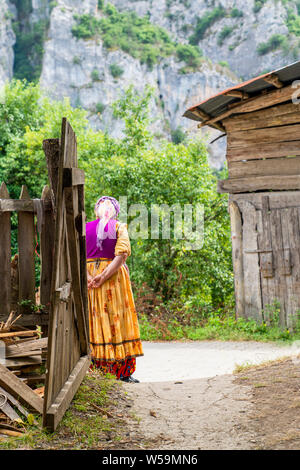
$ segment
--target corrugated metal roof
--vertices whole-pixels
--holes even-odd
[[[277,76],[280,81],[286,86],[295,80],[300,78],[300,60],[283,68],[264,74],[225,90],[217,94],[186,110],[183,116],[193,120],[202,122],[204,119],[197,115],[197,110],[204,113],[212,118],[214,118],[222,114],[228,110],[228,106],[229,104],[241,102],[240,98],[225,95],[227,92],[235,90],[246,92],[251,97],[258,95],[264,90],[269,90],[276,89],[275,85],[267,82],[263,79],[273,75]],[[211,127],[216,127],[213,123]]]

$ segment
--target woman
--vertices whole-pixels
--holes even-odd
[[[87,263],[88,283],[89,321],[92,365],[104,372],[113,374],[118,379],[128,382],[139,382],[131,376],[136,368],[136,357],[144,355],[140,338],[138,321],[131,288],[128,267],[124,264],[131,251],[126,224],[121,224],[116,220],[120,209],[118,201],[112,197],[102,196],[95,205],[95,212],[97,219],[86,224]]]

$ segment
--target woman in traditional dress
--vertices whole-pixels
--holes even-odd
[[[97,202],[95,206],[95,212],[97,219],[86,224],[87,264],[88,282],[89,324],[92,365],[105,373],[111,373],[118,379],[128,382],[139,382],[131,376],[136,368],[136,357],[143,356],[143,351],[140,336],[138,321],[133,298],[128,268],[125,264],[126,258],[132,253],[126,225],[117,221],[120,208],[117,200],[111,197],[103,196]]]

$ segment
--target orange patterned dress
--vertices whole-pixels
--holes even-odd
[[[135,357],[143,356],[138,320],[133,297],[128,269],[126,265],[122,265],[115,274],[98,288],[91,288],[88,293],[89,309],[89,323],[92,364],[106,373],[110,372],[118,378],[128,377],[135,371],[136,363]],[[117,223],[117,234],[115,242],[114,257],[125,252],[128,256],[132,253],[126,224]],[[111,260],[101,257],[87,259],[87,271],[93,277],[99,274],[107,267]]]

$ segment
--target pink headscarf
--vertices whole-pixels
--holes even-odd
[[[115,233],[110,233],[110,231],[105,232],[105,228],[110,219],[116,219],[118,215],[120,210],[120,206],[118,202],[115,198],[107,196],[103,196],[99,198],[95,205],[95,212],[96,216],[100,219],[96,229],[97,235],[97,246],[101,251],[102,247],[102,243],[104,239],[109,238],[115,238]]]

